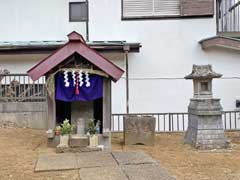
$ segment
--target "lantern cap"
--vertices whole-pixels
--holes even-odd
[[[222,74],[217,73],[212,70],[212,66],[210,64],[206,65],[195,65],[194,63],[192,70],[191,74],[190,74],[186,76],[185,75],[185,79],[209,79],[218,78],[222,77]]]

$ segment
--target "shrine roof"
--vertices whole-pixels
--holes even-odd
[[[58,65],[69,57],[75,53],[77,53],[94,65],[107,74],[115,81],[116,81],[121,77],[124,72],[124,71],[114,64],[109,60],[104,57],[98,52],[96,51],[87,44],[86,43],[81,35],[74,31],[68,35],[69,41],[60,47],[50,55],[41,61],[27,72],[30,77],[34,81],[38,79],[42,76],[47,74],[47,73]]]

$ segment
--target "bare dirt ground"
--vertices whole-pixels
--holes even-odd
[[[218,151],[196,151],[188,145],[183,145],[183,134],[159,134],[156,138],[156,146],[152,147],[148,147],[139,145],[133,146],[123,146],[123,141],[122,134],[113,134],[112,141],[113,150],[122,151],[142,150],[156,159],[160,161],[161,165],[167,169],[170,174],[174,176],[179,180],[240,180],[240,132],[236,132],[234,133],[227,133],[228,137],[232,140],[233,144],[232,150]],[[45,131],[29,129],[17,129],[14,128],[10,129],[0,129],[0,180],[75,180],[79,180],[77,171],[64,171],[48,172],[34,173],[34,167],[39,153],[45,152],[50,153],[55,153],[55,149],[51,148],[47,148],[47,144],[46,140]]]
[[[50,172],[34,173],[34,169],[37,158],[40,152],[44,152],[51,153],[55,153],[55,149],[51,148],[47,148],[46,134],[45,131],[40,130],[26,129],[17,129],[14,128],[10,129],[0,129],[0,180],[79,180],[77,171],[62,171]]]
[[[227,133],[227,135],[232,141],[232,150],[210,151],[198,151],[194,149],[188,145],[183,144],[184,133],[174,133],[168,134],[166,133],[157,135],[156,140],[156,145],[153,147],[148,147],[139,145],[131,146],[122,146],[123,138],[121,134],[113,136],[113,149],[118,150],[124,151],[135,150],[142,150],[156,159],[159,160],[162,166],[167,169],[170,174],[176,177],[177,180],[240,180],[240,132],[235,132],[231,133]]]

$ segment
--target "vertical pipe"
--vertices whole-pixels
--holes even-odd
[[[220,3],[221,2],[217,1],[216,6],[216,16],[217,30],[217,34],[219,31],[219,24],[220,10]]]
[[[126,113],[129,114],[129,74],[128,59],[128,53],[130,49],[131,48],[127,45],[124,45],[123,48],[125,56],[126,66]]]
[[[86,0],[87,8],[87,15],[86,28],[86,39],[88,43],[89,40],[89,0]]]
[[[237,8],[237,27],[236,31],[239,31],[239,5]],[[238,2],[239,2],[239,1],[238,0]]]
[[[222,20],[221,25],[221,32],[225,31],[224,30],[224,4],[225,3],[221,2],[221,22]]]

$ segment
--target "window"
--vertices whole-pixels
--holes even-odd
[[[213,17],[214,13],[214,0],[122,0],[122,18],[123,20],[134,19],[144,19],[165,18],[170,18],[197,17]]]
[[[180,0],[123,0],[123,18],[131,18],[148,17],[175,16],[180,16]]]
[[[76,22],[87,21],[88,19],[88,6],[86,2],[70,2],[69,5],[69,21],[72,22]]]

